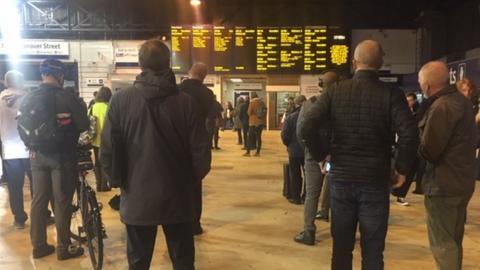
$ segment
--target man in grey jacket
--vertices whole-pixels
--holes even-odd
[[[420,154],[426,161],[426,167],[423,182],[423,188],[425,195],[425,204],[427,212],[427,224],[430,246],[439,270],[462,270],[462,259],[463,255],[462,244],[467,207],[475,188],[476,169],[475,158],[475,152],[477,144],[477,131],[471,102],[466,98],[453,86],[448,86],[449,74],[447,66],[442,62],[435,61],[426,64],[419,72],[419,82],[423,92],[428,98],[427,102],[431,104],[419,124],[421,135]]]
[[[321,210],[329,209],[329,203],[326,203],[323,198],[328,199],[329,195],[327,180],[321,170],[318,160],[315,160],[307,147],[305,147],[305,192],[306,194],[304,210],[304,230],[294,238],[294,241],[302,244],[311,245],[315,245],[315,233],[316,231],[315,220],[321,193],[323,193],[321,206]],[[336,87],[338,79],[337,73],[330,71],[322,75],[321,82],[322,91]],[[314,96],[304,103],[300,112],[299,118],[296,129],[297,131],[303,128],[304,115],[321,96]],[[326,214],[328,217],[328,210],[326,210]]]

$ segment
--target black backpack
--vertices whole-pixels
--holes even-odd
[[[56,150],[58,143],[58,126],[56,116],[56,89],[46,88],[41,88],[26,95],[23,99],[19,107],[17,117],[19,134],[22,140],[28,149],[43,152],[50,152]]]

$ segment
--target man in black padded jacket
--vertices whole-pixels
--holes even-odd
[[[307,146],[316,138],[319,127],[324,121],[330,121],[332,128],[330,184],[332,217],[331,231],[333,239],[332,269],[352,269],[352,252],[354,248],[356,228],[359,222],[361,235],[362,261],[362,269],[376,270],[384,268],[383,257],[389,212],[389,190],[392,183],[391,160],[391,150],[394,132],[398,137],[398,151],[393,176],[395,188],[405,183],[405,176],[410,170],[411,162],[415,157],[418,141],[418,130],[403,93],[399,90],[390,88],[378,79],[377,72],[383,64],[383,50],[377,42],[368,39],[356,47],[353,63],[356,70],[353,79],[343,81],[335,88],[327,90],[304,116],[305,120],[299,137]]]

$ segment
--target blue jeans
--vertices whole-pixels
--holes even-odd
[[[366,183],[350,182],[343,182],[337,177],[331,176],[330,181],[331,207],[332,214],[331,221],[331,231],[333,242],[332,270],[351,270],[357,224],[359,224],[361,237],[362,269],[367,270],[375,270],[384,269],[383,254],[388,225],[389,209],[389,190],[387,186],[378,186]]]
[[[27,214],[24,210],[24,202],[23,189],[25,176],[28,176],[30,183],[30,187],[32,190],[32,176],[30,166],[30,162],[28,158],[24,159],[8,159],[3,161],[3,164],[9,192],[9,198],[10,206],[16,222],[24,224],[28,217]]]

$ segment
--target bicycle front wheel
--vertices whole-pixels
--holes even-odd
[[[102,269],[103,263],[103,233],[101,215],[99,206],[96,198],[95,193],[89,186],[86,192],[86,208],[83,212],[85,216],[84,215],[83,221],[84,229],[86,236],[87,240],[87,244],[92,264],[95,270],[99,270]]]

